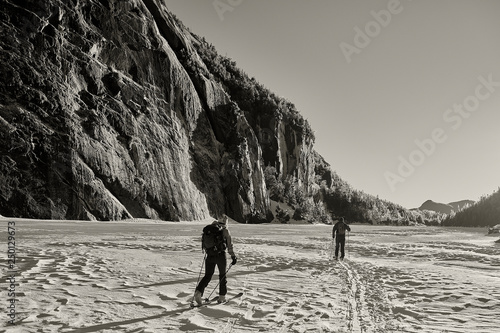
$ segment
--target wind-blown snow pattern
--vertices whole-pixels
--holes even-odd
[[[201,229],[208,221],[170,223],[146,220],[119,222],[38,221],[13,219],[1,219],[16,222],[17,283],[16,326],[5,325],[5,332],[149,332],[416,332],[420,333],[451,332],[495,332],[500,326],[500,245],[495,243],[498,237],[486,236],[487,229],[460,229],[429,227],[406,227],[351,225],[352,231],[347,237],[345,261],[332,261],[331,225],[287,225],[275,224],[253,225],[229,224],[239,262],[228,273],[228,298],[241,292],[243,296],[222,304],[212,304],[193,309],[189,307],[203,260],[200,243]],[[217,272],[206,291],[205,297],[216,287]],[[1,265],[2,277],[7,275],[6,265]],[[0,237],[7,239],[6,226]]]

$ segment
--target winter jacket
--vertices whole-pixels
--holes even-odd
[[[332,232],[332,238],[335,238],[335,232],[337,232],[337,235],[345,235],[345,232],[346,230],[351,231],[350,227],[346,223],[339,221],[334,226]]]

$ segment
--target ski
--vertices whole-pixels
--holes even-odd
[[[218,303],[218,302],[213,305],[224,304],[225,304],[235,299],[243,296],[243,292],[241,292],[237,294],[233,296],[232,296],[224,301],[225,302]],[[218,297],[217,298],[218,300]]]
[[[213,297],[215,298],[209,299],[205,299],[203,303],[201,304],[197,304],[191,301],[190,308],[197,308],[209,305],[213,305],[224,304],[228,303],[228,302],[240,297],[243,296],[243,292],[241,292],[237,294],[233,296],[232,296],[224,301],[225,302],[218,303],[218,296]]]
[[[205,298],[202,303],[203,304],[198,304],[193,301],[190,303],[190,307],[193,308],[200,307],[205,305],[209,305],[210,304],[218,299],[218,296],[216,296],[211,299]]]

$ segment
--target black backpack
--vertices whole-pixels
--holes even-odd
[[[208,255],[216,255],[221,253],[225,251],[226,247],[225,240],[223,234],[223,228],[218,225],[211,224],[203,227],[202,242],[202,246],[206,251]]]
[[[338,225],[337,230],[337,234],[340,235],[345,235],[346,227],[345,223],[342,222],[342,223]]]

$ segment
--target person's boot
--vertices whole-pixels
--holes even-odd
[[[194,297],[195,301],[198,305],[202,305],[203,301],[202,300],[202,293],[200,291],[196,290],[195,293]]]
[[[217,302],[219,303],[223,303],[226,302],[226,298],[225,295],[219,295]]]

